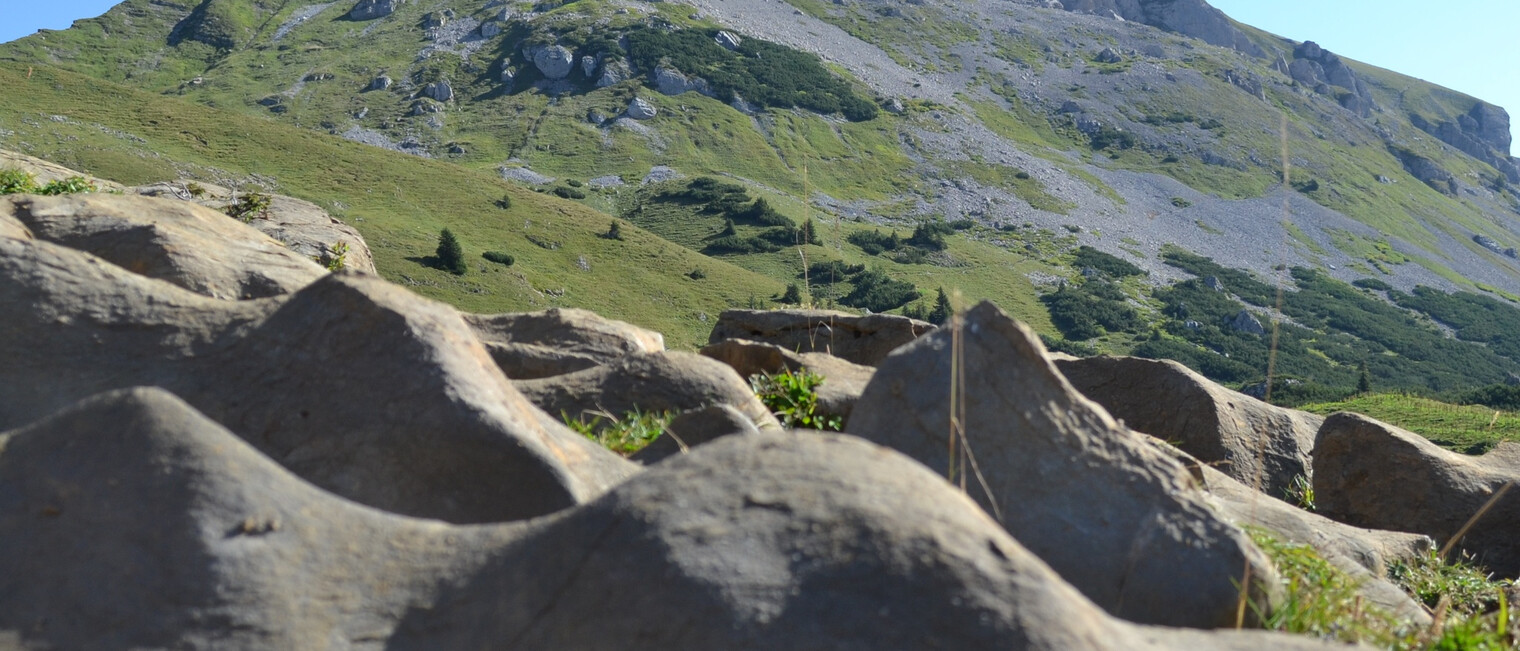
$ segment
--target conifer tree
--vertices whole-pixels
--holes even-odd
[[[939,288],[935,306],[929,313],[927,319],[931,323],[938,325],[942,325],[948,321],[953,312],[947,295],[942,287]]]
[[[440,268],[456,275],[463,275],[467,269],[463,254],[462,247],[455,236],[448,228],[441,230],[436,254]]]

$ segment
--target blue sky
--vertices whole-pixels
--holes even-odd
[[[1504,107],[1520,116],[1520,13],[1520,0],[1251,0],[1209,0],[1236,20],[1294,40],[1313,40],[1337,54],[1441,84]],[[75,19],[98,16],[114,4],[114,0],[6,0],[0,27],[0,43],[33,33],[39,28],[64,29]]]

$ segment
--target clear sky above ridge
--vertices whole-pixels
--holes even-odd
[[[1520,119],[1520,0],[1241,0],[1209,0],[1236,20],[1294,40],[1312,40],[1337,54],[1443,85],[1509,109]],[[115,4],[117,0],[0,0],[0,43],[31,34],[40,28],[65,29],[76,19],[98,16]]]

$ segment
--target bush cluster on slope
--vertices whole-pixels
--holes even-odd
[[[832,75],[816,56],[755,38],[745,38],[736,51],[731,51],[717,44],[714,39],[716,32],[693,30],[668,31],[644,28],[627,33],[628,52],[631,61],[639,70],[654,70],[663,62],[687,74],[704,78],[721,99],[737,94],[750,103],[765,107],[802,108],[827,114],[840,113],[853,122],[874,119],[880,110],[874,103],[856,94],[847,83]]]

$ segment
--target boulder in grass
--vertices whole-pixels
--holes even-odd
[[[1520,482],[1520,444],[1505,441],[1483,456],[1470,456],[1448,451],[1413,433],[1362,415],[1342,412],[1329,416],[1320,430],[1315,450],[1315,491],[1320,514],[1356,526],[1425,534],[1443,546],[1504,487]],[[1479,519],[1455,546],[1480,564],[1504,577],[1520,574],[1520,490],[1510,489]]]
[[[841,312],[817,310],[727,310],[721,314],[709,338],[709,344],[729,339],[746,339],[775,345],[797,352],[824,352],[857,364],[875,366],[895,349],[933,330],[935,325],[897,315],[876,314],[863,316]]]
[[[817,397],[817,414],[824,417],[838,417],[843,421],[847,421],[856,402],[870,380],[875,368],[854,363],[823,353],[795,353],[774,345],[739,339],[729,339],[702,347],[700,354],[722,362],[730,366],[742,377],[748,378],[758,374],[779,374],[787,372],[808,372],[821,376],[822,382],[815,389]]]
[[[1076,389],[1130,427],[1169,442],[1246,485],[1257,486],[1267,495],[1283,499],[1297,479],[1308,478],[1312,470],[1309,455],[1324,417],[1274,406],[1225,388],[1174,361],[1123,357],[1097,357],[1057,361],[1057,367]]]
[[[292,294],[328,272],[310,259],[293,252],[277,241],[217,211],[191,203],[144,197],[89,193],[57,196],[18,195],[0,198],[0,215],[24,223],[37,238],[95,255],[129,271],[168,282],[203,295],[228,301]]]
[[[779,429],[780,425],[743,379],[729,367],[719,362],[691,353],[666,351],[657,353],[629,355],[612,363],[572,373],[547,378],[513,381],[514,386],[530,401],[548,414],[586,420],[597,416],[619,418],[630,412],[681,412],[717,404],[725,404],[735,408],[761,429]]]
[[[347,16],[350,20],[361,21],[376,19],[391,15],[401,5],[407,0],[360,0],[350,11]]]
[[[135,389],[100,396],[0,438],[0,558],[0,638],[51,648],[263,649],[326,646],[397,649],[484,648],[507,644],[518,649],[749,649],[1014,648],[1034,650],[1332,649],[1312,639],[1259,632],[1205,632],[1135,626],[1106,616],[935,474],[898,454],[849,438],[806,433],[730,437],[639,474],[595,502],[526,523],[461,527],[401,517],[356,506],[304,483],[178,399],[157,389]]]
[[[1047,358],[1035,333],[985,301],[967,312],[959,329],[942,328],[900,349],[884,360],[856,406],[847,431],[907,454],[938,472],[965,474],[969,493],[990,511],[998,512],[1006,530],[1096,603],[1118,617],[1142,623],[1205,628],[1234,626],[1244,578],[1252,612],[1270,614],[1279,586],[1270,561],[1241,530],[1218,514],[1182,464],[1153,448],[1143,436],[1120,426],[1099,406],[1080,395]],[[960,421],[967,444],[950,457],[952,416]],[[952,402],[951,385],[959,387],[961,402]]]
[[[0,320],[0,403],[0,428],[16,427],[101,391],[143,385],[165,387],[308,481],[350,499],[396,513],[459,522],[515,520],[549,513],[591,499],[638,468],[550,421],[515,391],[455,310],[368,275],[328,274],[291,296],[235,302],[212,299],[126,271],[93,256],[46,242],[0,238],[0,304],[30,306]]]
[[[626,323],[604,318],[587,310],[568,308],[553,308],[542,312],[489,315],[463,315],[466,321],[508,377],[515,380],[534,379],[565,374],[612,362],[629,354],[652,353],[665,350],[662,334]]]

